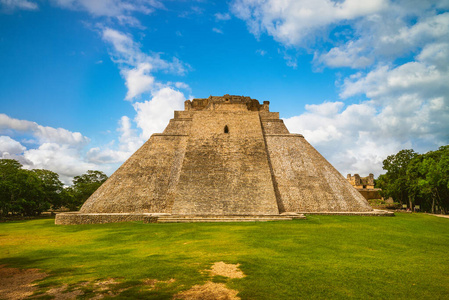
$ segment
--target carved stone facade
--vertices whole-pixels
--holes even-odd
[[[185,101],[185,111],[176,111],[163,133],[155,134],[112,175],[83,205],[79,214],[126,214],[129,221],[129,214],[147,214],[160,217],[166,215],[185,217],[191,216],[282,216],[310,212],[345,212],[372,213],[372,209],[367,202],[330,163],[325,160],[300,134],[290,134],[277,112],[270,112],[268,100],[262,103],[249,97],[225,95]],[[83,222],[77,220],[77,214],[58,214],[56,224],[74,224]]]
[[[351,174],[347,174],[347,179],[351,184],[351,185],[359,191],[365,199],[369,200],[370,199],[380,199],[382,198],[380,194],[381,189],[375,188],[374,185],[374,175],[370,173],[369,176],[365,177],[360,177],[359,174],[354,174],[354,176],[351,176]]]

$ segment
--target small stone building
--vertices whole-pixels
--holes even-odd
[[[368,200],[371,199],[381,199],[382,197],[379,192],[382,190],[374,187],[374,175],[370,173],[369,176],[365,177],[360,177],[359,174],[354,174],[354,176],[351,176],[351,174],[347,174],[347,179],[355,189],[356,189],[361,193],[364,198]]]
[[[343,213],[374,214],[373,210],[368,203],[334,167],[309,144],[301,134],[291,134],[279,117],[279,113],[269,111],[269,101],[261,103],[249,97],[226,95],[220,97],[186,100],[184,111],[175,111],[174,117],[163,132],[155,134],[120,167],[84,204],[79,212],[60,214],[56,216],[56,224],[96,223],[141,220],[164,222],[197,221],[211,220],[215,221],[238,220],[271,220],[294,217],[304,213]]]

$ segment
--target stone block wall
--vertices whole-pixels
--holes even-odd
[[[194,113],[190,136],[187,147],[173,208],[173,214],[199,214],[236,215],[279,214],[269,166],[258,112],[247,111],[218,110],[220,111],[198,111]],[[228,133],[225,133],[225,125],[228,129]]]
[[[80,212],[87,213],[124,213],[139,212],[143,213],[154,212],[162,213],[171,212],[173,201],[173,191],[176,187],[180,172],[180,168],[183,160],[188,137],[185,135],[160,135],[155,134],[108,179],[83,205]]]
[[[300,135],[289,134],[283,135],[271,135],[267,134],[266,138],[268,151],[280,197],[281,206],[284,211],[290,212],[359,211],[371,211],[372,209],[366,201],[327,160],[326,160]]]

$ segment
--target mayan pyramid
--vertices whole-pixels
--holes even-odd
[[[229,217],[271,217],[309,213],[339,213],[352,212],[370,214],[373,210],[367,202],[333,166],[299,134],[291,134],[279,117],[279,113],[269,111],[269,101],[261,103],[249,97],[225,95],[185,101],[185,111],[176,111],[163,133],[155,134],[122,165],[84,204],[78,213],[58,214],[56,224],[102,223],[134,220],[151,217],[168,220],[175,217],[189,219],[213,217],[225,219]]]

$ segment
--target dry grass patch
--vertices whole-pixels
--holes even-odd
[[[148,278],[148,279],[143,280],[143,284],[151,289],[155,289],[158,283],[159,284],[171,284],[175,282],[176,280],[172,278],[168,280],[164,281],[161,281],[156,279],[152,279]]]
[[[84,294],[84,292],[78,289],[76,289],[72,291],[67,291],[68,287],[68,285],[63,285],[63,286],[56,288],[52,288],[45,293],[45,295],[49,295],[55,297],[52,299],[57,300],[62,300],[75,299],[76,297]]]
[[[239,269],[240,264],[227,264],[222,261],[221,262],[217,262],[212,266],[211,271],[210,271],[212,275],[216,275],[221,276],[232,278],[242,278],[245,276],[243,272]]]
[[[216,283],[208,281],[203,285],[195,285],[190,289],[186,291],[179,293],[174,296],[174,299],[181,299],[204,300],[238,300],[241,298],[237,297],[238,291],[227,288],[224,283]]]
[[[8,268],[4,265],[0,265],[0,299],[23,299],[28,297],[32,295],[37,288],[33,282],[47,277],[47,274],[39,271],[38,269],[25,269],[23,270],[15,268]]]
[[[19,299],[34,298],[33,294],[38,290],[37,284],[33,284],[33,282],[43,279],[49,275],[46,274],[37,269],[26,269],[8,268],[4,265],[0,265],[0,299]],[[91,282],[83,282],[71,288],[67,284],[57,287],[53,287],[44,292],[38,294],[39,297],[46,296],[51,296],[55,300],[61,300],[74,299],[80,296],[85,295],[89,299],[95,300],[104,298],[106,296],[113,297],[127,289],[122,289],[115,292],[110,291],[110,288],[120,283],[111,278],[106,280]],[[94,294],[90,297],[86,295],[82,289],[91,286]]]

